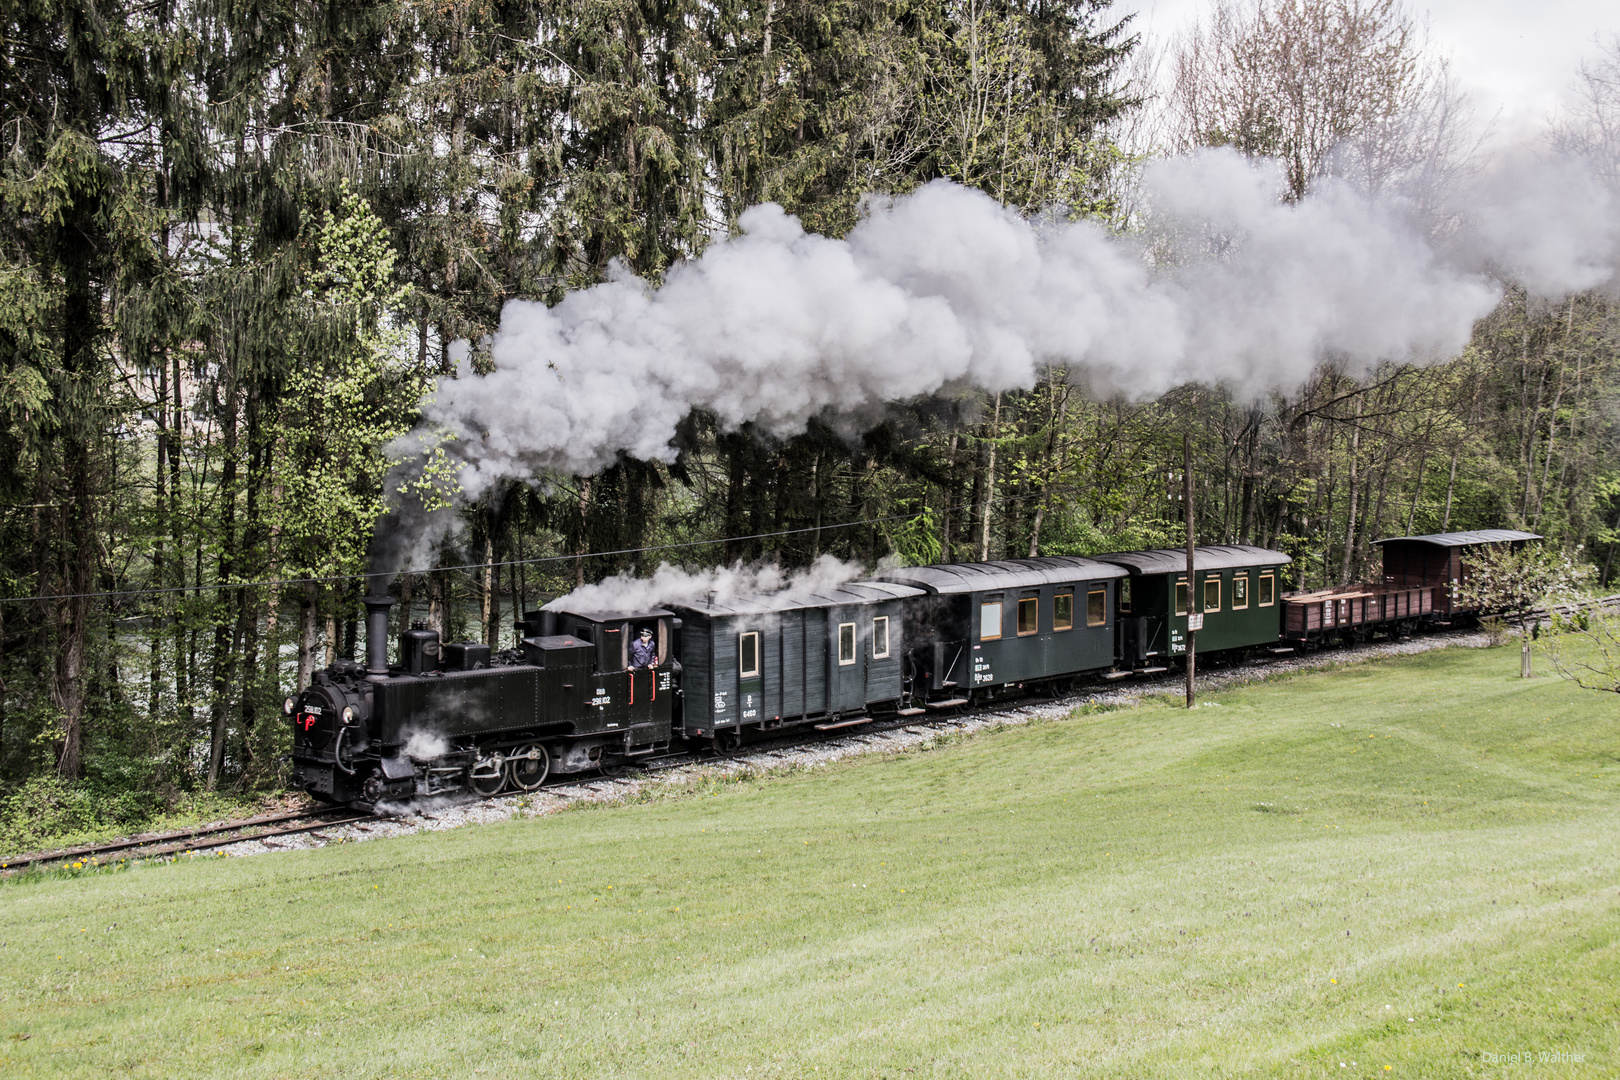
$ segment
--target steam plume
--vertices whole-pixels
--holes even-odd
[[[616,575],[582,587],[546,605],[549,609],[565,606],[577,611],[622,611],[645,610],[672,604],[712,601],[724,605],[768,596],[773,606],[784,608],[813,598],[816,594],[863,576],[862,567],[824,554],[804,570],[791,574],[771,565],[748,567],[739,565],[691,572],[662,563],[650,577]]]
[[[695,407],[711,411],[727,426],[751,422],[776,436],[798,433],[813,416],[931,393],[955,383],[996,391],[1033,386],[1045,364],[1068,366],[1098,394],[1148,398],[1190,381],[1225,385],[1243,397],[1297,384],[1327,355],[1357,373],[1385,360],[1422,362],[1455,354],[1500,297],[1499,274],[1514,274],[1534,291],[1552,295],[1614,281],[1620,235],[1613,198],[1576,161],[1500,175],[1471,194],[1444,239],[1400,197],[1372,197],[1330,179],[1297,205],[1279,203],[1280,171],[1219,150],[1159,163],[1146,173],[1152,249],[1092,224],[1024,221],[979,192],[940,181],[902,198],[878,202],[844,241],[808,234],[777,205],[760,205],[741,216],[742,232],[672,270],[659,290],[629,275],[571,294],[555,307],[519,300],[508,303],[493,342],[494,373],[443,381],[425,411],[429,427],[404,449],[433,443],[432,428],[455,434],[444,450],[458,467],[464,497],[476,498],[501,479],[596,472],[622,454],[669,461],[677,424]],[[385,521],[374,552],[377,570],[393,571],[433,541],[438,526],[421,519]]]

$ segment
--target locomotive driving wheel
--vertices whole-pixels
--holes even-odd
[[[474,792],[481,796],[488,797],[496,795],[505,785],[507,780],[506,759],[497,751],[486,757],[479,759],[472,767],[469,773],[469,782]]]
[[[531,792],[540,788],[550,774],[550,755],[546,748],[539,744],[528,744],[514,749],[507,760],[507,773],[514,787],[526,792]]]

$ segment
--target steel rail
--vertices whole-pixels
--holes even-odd
[[[161,845],[182,844],[187,841],[292,821],[354,813],[346,807],[334,806],[283,814],[258,817],[237,822],[178,831],[141,838],[123,840],[101,845],[92,845],[55,852],[39,852],[8,859],[0,857],[0,872],[83,858],[87,858]],[[310,826],[310,830],[342,823],[323,821]],[[220,846],[246,838],[236,838],[214,846]],[[192,849],[201,849],[211,845],[197,844]],[[309,830],[283,830],[288,832]]]

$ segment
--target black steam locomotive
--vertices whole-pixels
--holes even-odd
[[[1115,679],[1167,670],[1186,653],[1188,630],[1196,630],[1199,654],[1311,648],[1326,640],[1363,640],[1374,633],[1399,636],[1466,615],[1455,598],[1472,549],[1541,539],[1530,533],[1492,530],[1386,540],[1382,582],[1286,596],[1278,588],[1286,554],[1248,545],[1198,547],[1190,581],[1184,552],[1168,550],[917,567],[820,590],[619,611],[582,610],[564,598],[518,622],[520,645],[497,654],[479,643],[446,643],[419,623],[400,635],[397,664],[388,662],[389,596],[367,597],[367,662],[337,661],[284,704],[294,729],[295,782],[321,800],[369,806],[423,796],[535,791],[554,773],[611,772],[680,744],[706,743],[722,754],[739,748],[746,734],[806,725],[825,731],[856,726],[883,715],[920,715],[1033,688],[1060,692],[1087,678]]]

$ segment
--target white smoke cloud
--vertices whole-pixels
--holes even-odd
[[[518,299],[507,304],[492,344],[495,372],[444,380],[425,408],[427,425],[455,433],[445,450],[458,465],[464,496],[475,499],[501,479],[594,473],[623,453],[646,460],[670,460],[676,427],[693,409],[708,409],[729,427],[751,421],[768,433],[791,436],[820,413],[853,410],[967,383],[991,392],[1033,386],[1045,364],[1068,366],[1098,394],[1148,398],[1190,381],[1225,385],[1243,397],[1296,385],[1327,355],[1360,372],[1385,360],[1422,362],[1455,354],[1501,295],[1492,272],[1517,274],[1534,291],[1551,295],[1613,282],[1620,240],[1614,201],[1577,162],[1562,162],[1500,173],[1470,194],[1444,244],[1399,196],[1371,197],[1330,178],[1297,205],[1281,203],[1279,170],[1218,149],[1157,164],[1145,174],[1153,251],[1092,224],[1023,220],[978,191],[938,181],[902,198],[878,201],[844,241],[813,235],[774,204],[743,213],[741,233],[672,270],[659,290],[628,275],[569,295],[554,307]]]
[[[449,744],[442,735],[431,731],[415,730],[410,732],[402,749],[403,755],[415,762],[428,762],[443,756],[449,751]]]
[[[650,577],[612,576],[549,602],[545,607],[552,610],[567,609],[581,612],[646,610],[682,603],[717,603],[725,606],[769,596],[772,607],[785,608],[809,601],[818,594],[866,575],[862,567],[824,554],[805,569],[789,573],[773,565],[753,566],[736,565],[706,570],[689,571],[664,563]]]

